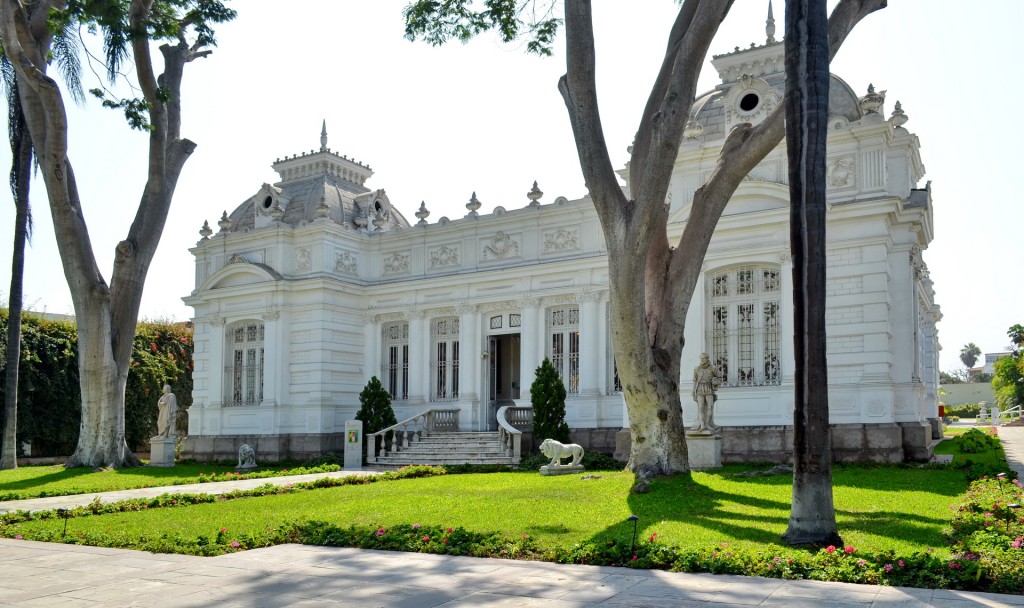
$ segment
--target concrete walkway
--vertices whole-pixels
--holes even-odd
[[[53,607],[249,608],[432,607],[491,607],[530,608],[742,606],[829,607],[913,607],[1024,606],[1024,596],[771,579],[736,576],[679,573],[611,567],[585,566],[293,545],[283,545],[209,558],[151,554],[134,551],[0,539],[0,608],[40,606]]]
[[[251,489],[268,484],[279,486],[311,481],[322,478],[337,478],[355,475],[368,475],[380,473],[382,471],[363,469],[266,478],[155,487],[75,495],[28,499],[0,502],[0,513],[22,510],[35,512],[63,508],[73,508],[87,505],[98,498],[102,504],[140,498],[152,498],[165,494],[209,494],[218,495],[237,490]]]
[[[1007,426],[998,428],[998,435],[1002,443],[1008,464],[1018,475],[1018,479],[1024,481],[1024,427],[1020,426]]]

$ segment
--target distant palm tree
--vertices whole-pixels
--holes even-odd
[[[32,223],[29,199],[31,171],[34,161],[34,151],[21,103],[14,69],[6,55],[0,52],[0,85],[4,87],[8,107],[9,139],[12,152],[12,162],[9,181],[16,208],[6,349],[5,398],[2,414],[2,433],[0,437],[0,470],[17,468],[17,410],[18,377],[21,349],[20,333],[22,313],[24,258],[26,242],[31,238]],[[73,98],[79,103],[85,100],[81,82],[81,66],[78,55],[77,32],[68,26],[54,35],[52,47],[53,58]]]
[[[973,368],[982,352],[980,348],[972,342],[964,346],[960,351],[959,358],[968,369]]]

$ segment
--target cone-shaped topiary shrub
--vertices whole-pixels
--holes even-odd
[[[355,418],[363,422],[363,429],[364,437],[396,424],[397,420],[391,404],[390,396],[377,377],[373,376],[361,392],[359,396],[361,407]],[[390,431],[384,441],[389,441],[391,437]],[[375,453],[381,448],[378,444],[375,448]]]
[[[535,372],[536,377],[531,386],[531,403],[533,410],[533,432],[534,442],[538,444],[545,439],[554,439],[563,443],[570,442],[569,428],[565,420],[565,409],[566,389],[557,371],[547,357]]]

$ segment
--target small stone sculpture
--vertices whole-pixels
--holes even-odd
[[[697,405],[697,424],[691,430],[704,433],[713,433],[718,430],[713,421],[713,412],[714,404],[717,399],[716,391],[721,382],[720,374],[716,368],[710,365],[708,353],[701,353],[700,358],[700,365],[694,369],[693,380],[693,399]]]
[[[255,462],[255,450],[248,444],[243,444],[239,447],[238,456],[238,465],[236,466],[236,470],[254,469],[258,467]]]
[[[158,432],[156,436],[162,438],[172,438],[176,437],[177,404],[176,397],[171,391],[171,387],[165,384],[163,387],[163,392],[157,403],[158,407]]]
[[[580,466],[580,462],[584,454],[584,450],[579,444],[563,444],[555,439],[544,439],[539,449],[543,454],[551,459],[548,467],[567,466]],[[572,461],[567,465],[561,464],[561,459],[572,456]]]

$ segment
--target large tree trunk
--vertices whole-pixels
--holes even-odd
[[[128,235],[116,247],[113,272],[108,286],[96,262],[68,152],[68,125],[62,92],[44,72],[52,38],[45,18],[51,8],[62,9],[64,0],[41,0],[30,18],[19,0],[0,0],[0,37],[17,73],[21,100],[46,188],[63,267],[74,303],[78,332],[82,416],[79,443],[67,466],[122,467],[140,464],[124,443],[124,393],[138,313],[147,272],[159,242],[179,175],[196,144],[180,137],[181,83],[185,63],[210,54],[198,43],[190,47],[181,35],[178,44],[160,46],[164,61],[164,73],[157,75],[153,68],[150,38],[146,35],[152,2],[132,0],[129,11],[132,56],[138,86],[149,105],[149,158],[147,182]]]
[[[7,334],[5,384],[6,389],[3,417],[2,452],[0,456],[0,469],[13,469],[17,467],[17,417],[19,370],[21,347],[22,302],[25,247],[28,239],[30,215],[29,194],[32,160],[32,147],[24,117],[19,108],[16,112],[12,107],[11,117],[16,123],[11,130],[13,159],[11,173],[11,181],[14,191],[16,208]],[[10,101],[14,101],[18,98],[16,90]]]
[[[783,538],[790,545],[842,545],[837,531],[832,488],[825,329],[826,205],[825,171],[828,109],[829,71],[828,31],[825,0],[788,0],[786,6],[785,64],[786,68],[786,124],[791,204],[791,248],[793,264],[794,336],[795,351],[794,466],[791,517]]]

